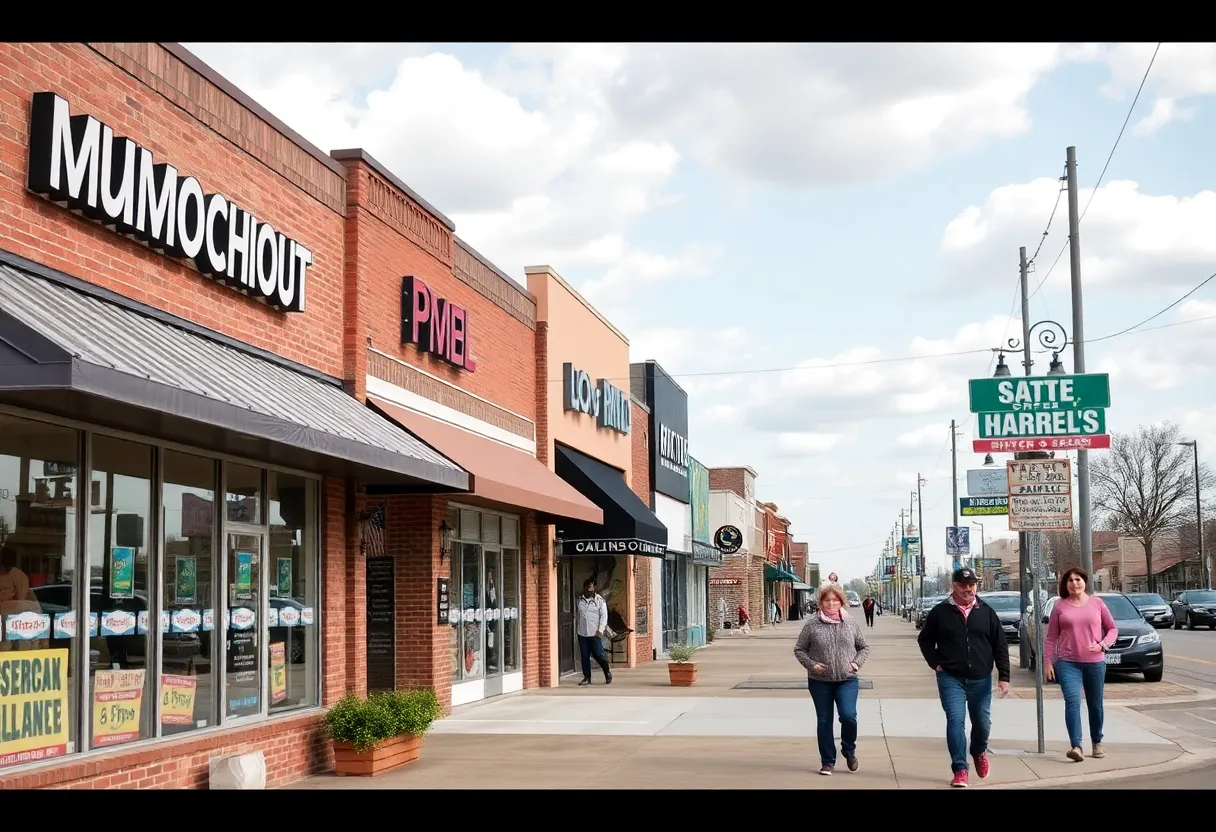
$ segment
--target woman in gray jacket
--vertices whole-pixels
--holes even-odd
[[[846,599],[839,585],[827,582],[818,591],[818,612],[807,619],[798,637],[794,652],[796,658],[808,670],[808,687],[817,715],[817,736],[821,762],[820,775],[831,776],[837,759],[833,726],[833,708],[838,711],[841,728],[841,750],[850,771],[857,771],[856,743],[858,734],[857,717],[857,703],[859,688],[857,673],[869,655],[869,649],[857,620],[845,611]]]

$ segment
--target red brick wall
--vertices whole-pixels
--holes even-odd
[[[741,468],[710,468],[709,472],[710,490],[731,490],[740,497],[746,498],[745,489],[745,478],[746,472]]]
[[[651,502],[649,487],[650,476],[649,419],[648,411],[636,401],[631,400],[631,417],[632,421],[631,440],[632,490],[649,506]],[[653,660],[653,630],[654,622],[652,606],[652,569],[659,568],[659,562],[651,557],[636,558],[636,573],[634,578],[635,598],[635,610],[647,609],[648,618],[648,633],[644,635],[633,635],[633,654],[638,665]]]
[[[358,312],[347,319],[345,337],[350,349],[360,352],[367,345],[534,421],[536,412],[536,366],[533,354],[535,331],[453,274],[453,240],[451,232],[440,221],[426,214],[426,235],[419,235],[410,225],[397,222],[393,214],[380,206],[387,192],[421,213],[419,205],[361,160],[348,162],[348,209],[354,231],[346,236],[350,255],[347,277],[347,297],[357,296]],[[477,370],[470,373],[410,344],[401,345],[401,279],[408,274],[424,281],[436,295],[467,309],[471,353]],[[358,357],[347,362],[357,390],[362,391],[364,382]]]
[[[531,608],[537,620],[537,663],[540,686],[553,686],[557,677],[557,660],[555,636],[557,610],[554,595],[556,591],[556,569],[551,538],[552,525],[535,526],[537,539],[544,543],[540,566],[535,572],[535,603]],[[548,322],[537,320],[534,338],[534,382],[535,420],[537,459],[552,470],[553,466],[550,456],[550,436],[548,420]]]
[[[5,219],[0,225],[0,248],[336,376],[342,375],[343,269],[344,179],[157,44],[4,43],[0,45],[0,199]],[[33,92],[52,91],[67,100],[73,114],[89,114],[152,152],[157,163],[173,164],[181,175],[197,177],[206,193],[218,192],[313,251],[314,263],[308,270],[305,313],[280,313],[209,278],[186,265],[27,192],[28,123]]]

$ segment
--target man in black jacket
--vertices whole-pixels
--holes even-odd
[[[929,667],[935,671],[940,700],[947,719],[947,739],[953,773],[952,786],[967,787],[969,775],[965,715],[969,712],[972,725],[969,751],[975,761],[978,777],[987,778],[990,767],[987,751],[990,728],[990,709],[992,690],[992,672],[995,663],[1001,697],[1007,695],[1010,682],[1010,660],[1002,624],[996,612],[976,595],[977,578],[970,568],[960,568],[952,574],[952,594],[946,602],[937,605],[927,614],[918,638],[919,647]]]

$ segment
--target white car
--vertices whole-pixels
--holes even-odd
[[[859,607],[861,604],[861,600],[858,594],[853,591],[846,591],[846,595],[848,600],[848,607]]]

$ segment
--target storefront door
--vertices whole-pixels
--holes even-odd
[[[224,719],[232,720],[263,713],[265,680],[263,670],[267,660],[262,654],[263,642],[259,635],[264,632],[266,609],[263,592],[265,539],[263,533],[251,531],[229,531],[226,537],[226,555],[227,613],[223,622],[227,654],[221,689]]]
[[[575,630],[573,572],[573,564],[567,559],[561,559],[557,564],[558,582],[558,633],[559,675],[574,673],[576,669],[575,656]]]
[[[484,611],[485,655],[485,676],[484,695],[487,697],[501,695],[503,688],[503,643],[502,596],[503,580],[501,550],[486,547],[483,556],[484,571],[482,584],[485,589]]]

